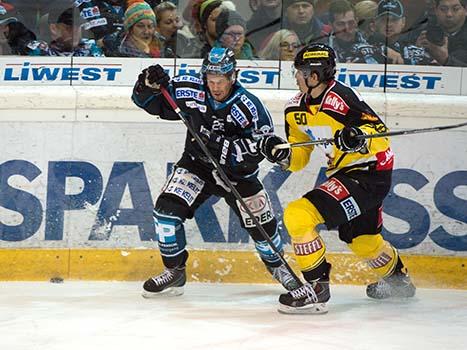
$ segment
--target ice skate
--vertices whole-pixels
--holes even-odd
[[[143,297],[148,298],[156,297],[162,295],[178,296],[184,294],[184,286],[186,282],[186,276],[185,267],[177,267],[179,268],[170,269],[166,268],[162,273],[158,275],[153,277],[145,282],[143,286]]]
[[[328,312],[328,308],[326,303],[330,298],[329,280],[319,280],[310,283],[306,283],[302,286],[288,293],[280,295],[279,300],[279,304],[278,312],[286,314],[323,314]]]
[[[377,282],[371,284],[367,286],[366,293],[368,297],[375,299],[400,298],[407,298],[415,296],[416,289],[409,276],[409,275],[401,271],[395,271],[391,276],[384,278]]]
[[[274,279],[281,283],[284,288],[289,291],[291,291],[299,288],[299,284],[298,283],[283,263],[281,266],[275,267],[266,266],[268,271],[270,272]]]

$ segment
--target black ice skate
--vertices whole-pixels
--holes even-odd
[[[298,283],[289,271],[284,264],[283,264],[278,267],[274,267],[266,266],[268,271],[270,272],[274,279],[276,279],[286,290],[291,291],[299,288],[299,284]]]
[[[302,286],[288,293],[280,295],[279,300],[279,307],[278,312],[286,314],[323,314],[328,312],[327,304],[326,303],[330,298],[329,280],[319,280],[310,283],[306,283]]]
[[[184,291],[184,286],[186,282],[186,276],[185,267],[177,267],[179,268],[170,269],[166,268],[162,273],[146,281],[143,286],[143,291],[142,295],[146,298],[156,297],[160,295],[168,295],[175,296],[182,295]]]
[[[366,291],[368,297],[375,299],[400,298],[407,298],[415,296],[416,289],[409,276],[409,275],[399,270],[399,271],[396,270],[392,275],[382,279],[375,283],[368,285]]]

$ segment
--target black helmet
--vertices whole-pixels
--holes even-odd
[[[215,74],[231,76],[235,72],[236,68],[236,61],[234,52],[230,48],[217,47],[213,47],[207,56],[204,60],[201,68],[201,72],[204,76],[208,73]]]
[[[326,82],[333,79],[336,73],[336,56],[334,50],[330,47],[324,44],[317,43],[313,43],[307,45],[297,53],[294,62],[295,69],[302,71],[305,78],[309,77],[312,73],[316,73],[320,82]]]

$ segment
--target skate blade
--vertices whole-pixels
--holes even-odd
[[[142,296],[145,298],[155,298],[167,296],[171,297],[172,296],[179,296],[183,294],[184,292],[184,287],[182,286],[180,287],[171,287],[164,290],[160,292],[153,292],[147,291],[143,289]]]
[[[286,314],[326,314],[328,311],[328,307],[326,303],[318,303],[314,304],[310,304],[302,307],[292,307],[280,304],[278,310],[279,313]]]

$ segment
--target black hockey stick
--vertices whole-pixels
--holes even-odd
[[[192,136],[213,165],[220,176],[237,200],[253,222],[263,237],[268,243],[272,249],[278,256],[280,260],[285,266],[300,287],[304,285],[302,282],[292,269],[273,242],[245,202],[228,177],[217,160],[216,160],[198,134],[189,122],[183,115],[180,109],[175,102],[169,92],[165,88],[161,86],[160,89],[166,100],[170,105],[173,110],[174,110],[185,125]]]
[[[404,135],[412,134],[433,132],[456,128],[462,127],[467,125],[467,122],[463,122],[463,123],[451,125],[433,127],[429,128],[414,129],[410,129],[398,131],[387,132],[374,134],[364,135],[358,135],[354,137],[357,139],[369,139],[386,137]],[[308,141],[296,143],[292,143],[280,144],[275,146],[276,149],[283,149],[297,147],[316,145],[323,145],[330,144],[334,143],[334,138],[326,138],[322,139]]]

